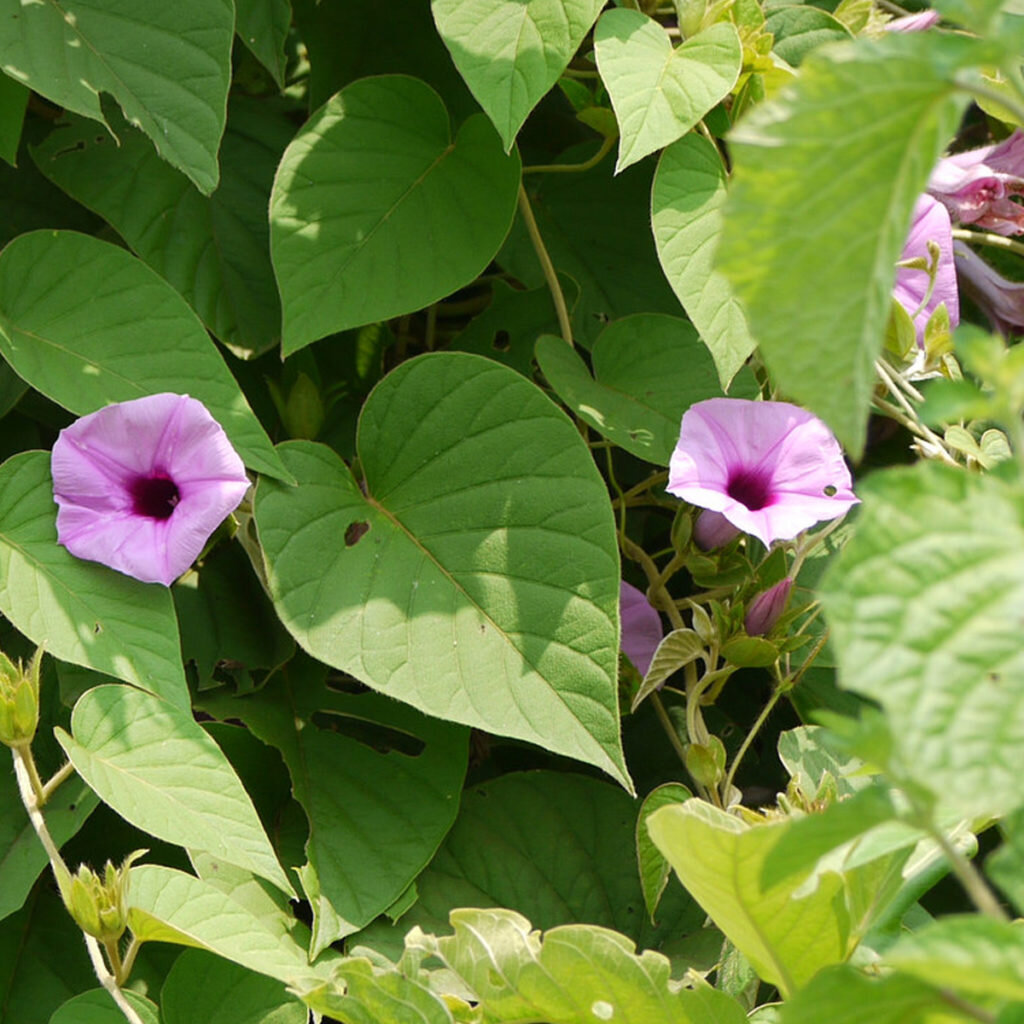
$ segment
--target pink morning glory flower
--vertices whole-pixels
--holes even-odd
[[[744,621],[744,629],[749,636],[759,636],[767,634],[774,626],[786,608],[793,583],[791,578],[787,577],[770,588],[756,595],[747,608]]]
[[[169,585],[190,567],[218,525],[238,506],[249,485],[242,462],[223,430],[202,403],[185,395],[162,393],[108,406],[77,420],[61,432],[53,448],[51,464],[56,504],[58,541],[75,557],[96,561],[144,582],[157,582]]]
[[[929,286],[929,273],[925,270],[902,267],[898,269],[893,290],[894,297],[913,318],[919,348],[924,349],[924,331],[929,318],[941,303],[945,303],[952,329],[959,323],[959,298],[953,254],[953,239],[949,214],[943,205],[929,195],[922,195],[916,203],[910,231],[901,255],[901,260],[920,259],[930,261],[928,242],[934,242],[940,250],[933,291],[926,305],[920,308]]]
[[[620,585],[620,612],[622,629],[621,649],[641,675],[646,675],[654,654],[664,635],[660,615],[649,603],[645,594],[637,588],[624,581]]]
[[[694,505],[717,512],[738,529],[759,539],[768,547],[773,541],[790,539],[816,523],[841,516],[858,500],[852,491],[852,481],[837,441],[823,421],[790,403],[718,398],[695,403],[683,416],[679,440],[670,460],[668,490]]]
[[[955,264],[963,291],[970,297],[989,320],[993,328],[1006,336],[1024,331],[1024,283],[1011,281],[1000,274],[966,245],[958,241],[954,247]]]
[[[893,19],[885,24],[884,29],[891,32],[903,32],[901,33],[924,31],[932,27],[939,22],[941,16],[937,10],[927,9],[918,13]]]
[[[1013,196],[1024,195],[1024,133],[1019,129],[1002,142],[946,157],[938,163],[928,182],[927,190],[945,205],[953,219],[963,224],[974,224],[980,228],[1004,235],[1020,234],[1024,229],[1024,207],[1014,201]]]

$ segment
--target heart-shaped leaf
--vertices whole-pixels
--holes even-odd
[[[737,80],[742,62],[742,47],[735,28],[728,21],[714,25],[674,48],[663,26],[639,11],[617,7],[602,14],[594,33],[596,60],[619,123],[620,140],[617,172],[681,137],[730,92]]]
[[[331,333],[417,310],[466,285],[484,269],[503,243],[514,215],[520,176],[519,157],[504,155],[496,133],[481,114],[468,118],[453,141],[447,112],[437,92],[418,79],[396,75],[360,79],[331,98],[312,118],[286,150],[275,180],[270,207],[272,256],[284,308],[283,349],[287,355]]]
[[[518,131],[532,109],[553,86],[573,56],[603,7],[603,0],[431,0],[436,26],[466,83],[499,132],[507,150],[511,149]]]
[[[256,494],[256,519],[266,559],[270,591],[282,621],[305,649],[321,660],[433,715],[530,741],[598,766],[629,787],[618,731],[617,680],[619,568],[614,526],[605,486],[577,430],[534,385],[510,369],[468,353],[430,354],[404,363],[377,386],[363,409],[357,438],[366,491],[336,455],[324,446],[293,442],[278,449],[301,485],[296,488],[261,482]]]

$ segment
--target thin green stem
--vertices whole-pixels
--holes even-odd
[[[952,466],[960,466],[946,449],[945,442],[920,420],[916,410],[894,380],[892,375],[881,361],[877,360],[875,364],[876,372],[902,411],[902,415],[893,415],[892,406],[887,403],[882,409],[913,432],[930,443],[943,461]]]
[[[71,874],[48,830],[31,780],[33,773],[38,778],[30,748],[13,748],[12,752],[15,774],[21,798],[34,830],[46,852],[59,887],[63,893],[69,890]]]
[[[122,960],[122,981],[130,977],[133,966],[137,955],[143,944],[133,935],[132,935]]]
[[[35,806],[40,809],[46,802],[44,787],[28,742],[15,748],[20,752],[24,768],[34,799]]]
[[[74,765],[68,760],[43,786],[41,796],[41,806],[45,804],[65,780],[75,773]]]
[[[685,748],[666,709],[659,693],[655,691],[650,694],[649,699],[654,707],[660,722],[673,748],[677,754],[681,762],[685,767]]]
[[[972,862],[952,844],[943,832],[931,819],[930,814],[923,826],[939,846],[949,862],[951,867],[970,899],[981,913],[1000,921],[1009,922],[1010,918]]]
[[[1006,237],[992,233],[959,229],[953,229],[952,234],[954,239],[976,244],[1004,249],[1024,256],[1024,243],[1018,242]]]
[[[770,698],[752,725],[736,754],[721,787],[722,799],[727,800],[738,768],[760,730],[767,720],[782,694],[784,689],[777,685]]]
[[[954,992],[947,989],[939,989],[938,993],[943,1002],[965,1015],[984,1024],[995,1024],[998,1018],[991,1012],[963,998]]]
[[[525,187],[521,184],[519,190],[519,207],[528,233],[542,268],[543,273],[551,293],[562,336],[570,346],[574,345],[570,319],[564,296],[553,264],[541,236]]]
[[[605,136],[599,148],[594,155],[582,162],[573,164],[560,164],[528,165],[523,167],[522,174],[552,173],[583,173],[598,165],[610,151],[616,141],[615,137]]]
[[[108,968],[104,960],[99,942],[87,933],[84,937],[90,959],[97,977],[101,984],[107,991],[126,1019],[132,1024],[145,1024],[128,1001],[115,976]]]

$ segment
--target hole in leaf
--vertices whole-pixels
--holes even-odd
[[[832,485],[827,485],[824,489],[824,495],[830,497],[835,496],[837,492],[837,488]]]
[[[351,522],[344,533],[344,540],[346,547],[352,547],[357,544],[360,540],[370,529],[370,524],[365,521]]]
[[[506,352],[511,348],[511,340],[509,332],[505,330],[500,330],[495,333],[492,343],[492,347],[497,351]]]
[[[317,711],[312,716],[312,722],[318,729],[338,733],[356,741],[380,753],[396,752],[409,757],[419,757],[425,748],[425,742],[414,735],[378,722],[334,711]]]

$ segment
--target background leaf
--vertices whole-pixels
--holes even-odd
[[[467,284],[487,266],[506,236],[514,212],[520,173],[519,157],[503,155],[498,138],[482,116],[470,117],[452,140],[448,114],[439,96],[423,82],[403,76],[383,76],[354,82],[330,100],[311,119],[284,153],[274,186],[270,211],[272,256],[284,306],[283,348],[286,355],[327,334],[418,310]]]
[[[292,12],[290,0],[234,0],[236,15],[236,32],[250,50],[270,72],[279,88],[284,86],[285,60],[285,43],[291,26]]]
[[[510,150],[526,117],[541,98],[551,89],[577,50],[603,7],[601,0],[431,0],[436,26],[464,80],[501,135],[506,151]]]
[[[594,35],[596,61],[616,114],[620,131],[619,154],[616,167],[617,172],[686,134],[716,105],[729,94],[738,79],[742,60],[742,47],[735,28],[729,21],[716,24],[674,46],[662,25],[639,10],[612,7],[599,18]]]
[[[0,352],[26,382],[79,416],[109,404],[165,391],[187,394],[203,402],[224,429],[246,465],[262,473],[288,478],[270,442],[216,348],[187,304],[163,279],[118,246],[72,232],[33,232],[10,243],[0,254]]]
[[[727,176],[720,155],[709,141],[693,133],[668,146],[658,162],[651,199],[651,220],[659,258],[664,274],[712,355],[723,387],[727,387],[755,347],[746,315],[728,279],[712,262],[723,220]]]
[[[778,98],[751,111],[729,137],[735,169],[717,260],[746,308],[754,335],[776,383],[788,396],[821,416],[856,457],[861,452],[878,357],[890,308],[895,269],[908,230],[912,209],[933,165],[952,136],[967,99],[956,94],[951,80],[958,68],[983,58],[975,39],[894,33],[879,41],[864,39],[815,52],[804,62],[799,79]],[[808,171],[813,168],[814,187],[808,185]],[[828,258],[839,249],[843,258]]]
[[[285,117],[241,96],[232,100],[220,156],[222,178],[219,187],[208,197],[198,193],[187,178],[159,158],[145,136],[112,113],[107,116],[118,135],[118,143],[88,120],[70,117],[30,151],[39,169],[71,196],[103,217],[141,258],[182,295],[212,333],[241,358],[250,358],[280,343],[280,304],[270,258],[267,206],[276,167],[295,129]]]
[[[585,446],[568,419],[522,376],[487,359],[449,352],[406,361],[377,386],[361,413],[358,446],[367,494],[335,455],[321,446],[292,442],[279,451],[301,483],[298,488],[259,485],[256,497],[256,517],[277,612],[300,644],[315,657],[429,714],[527,740],[596,765],[629,786],[620,747],[616,698],[618,631],[618,556],[605,487]]]
[[[98,564],[78,560],[57,544],[54,506],[48,452],[28,452],[12,457],[0,467],[0,610],[24,635],[56,657],[132,683],[184,707],[189,700],[180,653],[176,618],[169,591],[159,586],[144,584]]]
[[[230,75],[230,57],[234,26],[234,12],[232,0],[182,0],[156,9],[146,0],[65,0],[61,4],[37,3],[20,6],[18,15],[0,21],[0,69],[60,106],[103,123],[99,94],[106,91],[116,99],[128,120],[138,123],[163,158],[186,173],[205,194],[214,189],[218,179],[217,152],[223,128]]]
[[[942,805],[970,817],[1008,811],[1024,803],[1024,780],[1019,770],[1019,752],[1024,742],[1024,656],[1019,639],[1024,604],[1024,495],[1017,484],[928,463],[875,475],[863,489],[865,501],[853,536],[824,578],[821,591],[844,686],[881,703],[894,744],[892,771],[941,796]]]
[[[25,111],[29,96],[29,91],[24,85],[5,75],[0,75],[0,157],[13,167],[15,165],[21,134]]]
[[[105,802],[133,825],[165,841],[208,852],[271,881],[286,893],[293,893],[246,792],[224,755],[191,714],[140,691],[114,685],[94,687],[79,699],[72,714],[72,737],[60,729],[57,736],[78,773]]]
[[[60,1006],[51,1017],[49,1024],[120,1024],[126,1019],[105,988],[96,988],[77,995]],[[159,1011],[157,1006],[147,998],[127,989],[124,993],[126,999],[139,1016],[143,1024],[159,1024]]]

